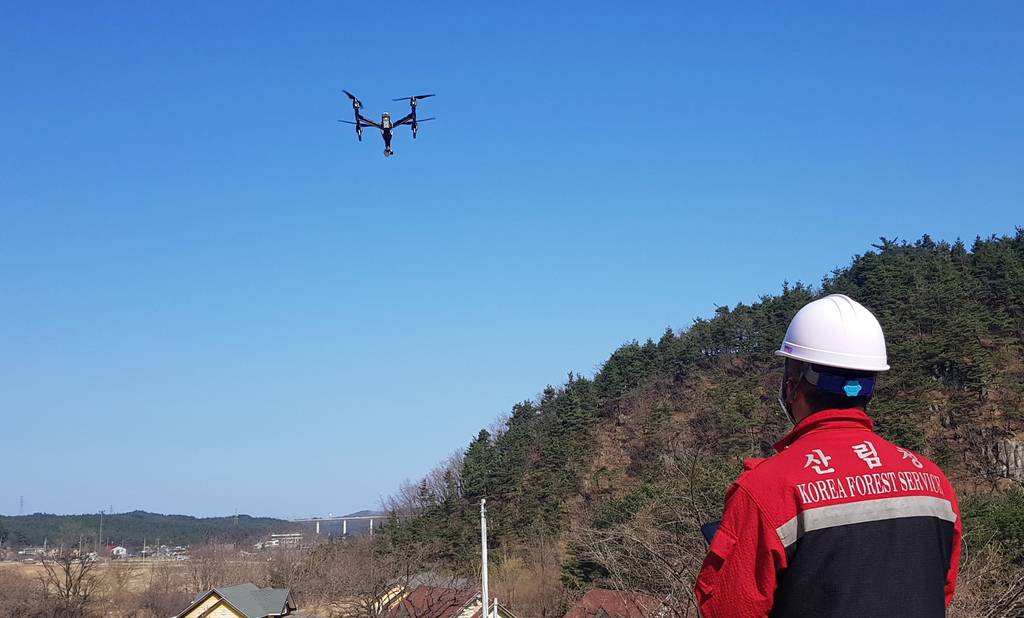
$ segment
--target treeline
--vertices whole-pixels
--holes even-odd
[[[104,514],[102,518],[102,538],[100,544],[108,542],[134,548],[141,548],[145,542],[152,546],[159,540],[161,544],[186,546],[196,544],[217,542],[246,543],[273,533],[298,531],[297,526],[284,520],[244,515],[221,517],[200,518],[183,515],[167,515],[138,511],[125,513]],[[64,515],[37,513],[29,515],[0,517],[0,538],[4,545],[24,546],[29,545],[75,545],[81,542],[90,547],[96,542],[100,531],[100,514]]]
[[[192,546],[188,561],[102,561],[80,560],[75,549],[40,557],[38,564],[0,568],[0,618],[164,618],[178,615],[201,594],[215,588],[249,582],[259,587],[287,588],[304,616],[330,618],[381,618],[388,615],[395,601],[394,586],[414,586],[423,570],[431,568],[414,555],[382,553],[369,536],[324,540],[310,547],[288,549],[281,548],[255,553],[221,544]],[[461,587],[466,580],[446,579],[435,573],[430,578],[435,585]]]
[[[561,387],[547,387],[537,399],[516,404],[495,432],[481,431],[464,450],[418,484],[403,488],[390,504],[392,517],[383,537],[395,548],[417,546],[452,565],[471,563],[477,549],[479,498],[487,497],[492,540],[498,556],[525,560],[554,546],[564,585],[624,584],[653,592],[673,592],[672,578],[683,581],[703,551],[697,525],[718,515],[723,491],[746,456],[766,456],[789,427],[776,404],[780,365],[774,354],[794,313],[808,301],[828,293],[846,293],[873,310],[885,329],[892,370],[884,375],[870,411],[883,435],[939,461],[966,498],[973,522],[988,542],[1006,545],[1024,537],[1008,513],[1019,513],[1012,475],[993,445],[1024,430],[1024,229],[1011,236],[976,239],[972,244],[937,242],[926,236],[914,243],[885,239],[814,286],[785,284],[779,294],[763,296],[756,304],[719,307],[711,319],[700,319],[681,331],[667,329],[659,339],[627,343],[614,352],[593,378],[571,374]],[[640,547],[629,557],[610,549],[625,538],[642,538],[677,554],[663,573],[639,565],[661,558]]]

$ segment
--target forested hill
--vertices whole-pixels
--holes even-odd
[[[846,293],[875,312],[885,330],[892,370],[884,375],[869,410],[883,435],[932,458],[945,468],[964,497],[976,538],[1003,538],[1024,548],[1024,500],[1018,490],[1024,471],[1012,464],[1014,450],[1024,459],[1024,228],[1013,236],[979,239],[970,244],[937,242],[926,236],[913,243],[884,240],[813,286],[789,285],[751,305],[721,306],[711,319],[699,319],[683,331],[667,330],[656,340],[629,343],[614,351],[593,378],[570,374],[565,385],[545,388],[539,398],[516,404],[495,435],[482,430],[463,453],[394,498],[387,538],[396,548],[416,546],[436,561],[455,566],[477,552],[479,499],[486,496],[495,554],[541,565],[557,560],[565,583],[584,585],[610,580],[637,590],[665,591],[691,574],[705,550],[696,526],[719,515],[724,488],[740,469],[742,457],[771,455],[771,446],[789,427],[776,402],[781,366],[774,354],[794,313],[808,301],[827,293]]]
[[[159,539],[161,544],[185,546],[209,542],[233,542],[246,543],[273,533],[290,531],[296,526],[284,520],[252,517],[247,515],[221,517],[199,518],[183,515],[165,515],[140,511],[103,515],[103,541],[125,545],[131,548],[142,547],[144,541],[152,546]],[[52,545],[60,543],[73,544],[81,539],[90,546],[99,534],[100,514],[76,515],[58,515],[37,513],[33,515],[0,517],[0,538],[5,538],[4,545],[42,545],[45,541]]]

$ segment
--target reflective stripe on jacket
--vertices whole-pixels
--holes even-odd
[[[699,574],[695,591],[703,617],[804,617],[943,616],[956,587],[962,527],[954,489],[936,464],[875,434],[872,421],[859,409],[821,411],[802,420],[775,448],[779,453],[768,459],[747,461],[745,470],[727,492],[724,516]]]

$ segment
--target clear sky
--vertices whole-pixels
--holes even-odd
[[[1024,6],[1019,3],[767,3],[487,2],[483,3],[7,2],[0,10],[0,513],[53,512],[141,509],[201,515],[246,513],[293,517],[373,508],[405,478],[416,479],[503,413],[574,371],[590,375],[617,345],[683,327],[720,305],[754,301],[787,281],[813,282],[884,237],[956,239],[1010,233],[1024,221]],[[416,143],[402,130],[389,160],[372,130],[357,144],[343,87],[363,98],[368,115],[405,110],[395,97],[436,91],[419,109],[439,120],[423,125]]]

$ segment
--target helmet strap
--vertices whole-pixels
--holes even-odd
[[[780,385],[780,389],[778,399],[779,404],[789,420],[795,425],[797,422],[792,412],[792,403],[795,396],[796,388],[788,389],[788,384],[792,378],[788,375],[787,362]],[[800,374],[794,379],[797,385],[804,377],[808,366],[806,363],[801,363],[802,366]]]

